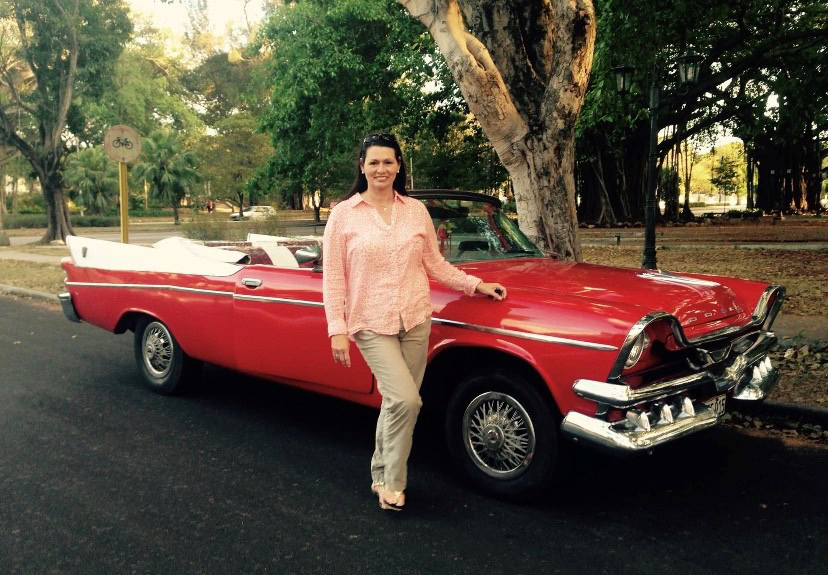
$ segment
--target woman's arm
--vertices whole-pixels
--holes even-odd
[[[345,318],[345,271],[346,251],[345,240],[338,215],[339,210],[333,209],[330,213],[324,232],[323,239],[323,298],[329,336],[348,334]]]
[[[448,287],[472,295],[477,291],[500,301],[506,297],[506,289],[498,283],[487,283],[474,276],[467,274],[446,261],[438,247],[436,232],[426,208],[422,205],[423,225],[426,238],[423,256],[423,262],[428,275],[439,281]]]

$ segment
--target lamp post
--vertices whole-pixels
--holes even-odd
[[[645,241],[642,265],[643,269],[657,269],[656,255],[655,226],[657,173],[658,117],[660,93],[658,73],[654,73],[650,89],[649,101],[650,123],[649,152],[647,178],[648,186],[645,207]],[[681,84],[691,84],[697,82],[702,57],[688,49],[678,60],[679,75]],[[628,89],[628,83],[632,75],[632,70],[627,67],[617,67],[612,69],[616,75],[616,81],[618,92],[623,95],[622,88]]]

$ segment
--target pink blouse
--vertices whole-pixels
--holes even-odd
[[[438,249],[434,225],[425,206],[421,201],[395,193],[395,200],[392,205],[390,225],[385,223],[377,210],[357,194],[338,204],[332,209],[326,224],[323,241],[323,296],[329,335],[346,334],[350,336],[362,330],[370,330],[380,334],[396,334],[400,330],[400,318],[406,331],[430,317],[432,309],[428,275],[449,287],[472,295],[481,280],[458,269],[446,261]]]

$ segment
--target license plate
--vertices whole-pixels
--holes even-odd
[[[719,395],[703,402],[703,404],[711,408],[716,416],[719,417],[725,413],[726,395]]]

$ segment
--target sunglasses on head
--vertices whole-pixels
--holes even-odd
[[[375,143],[380,142],[394,145],[397,143],[394,135],[386,133],[377,133],[375,134],[371,134],[365,137],[363,141],[363,147]]]

